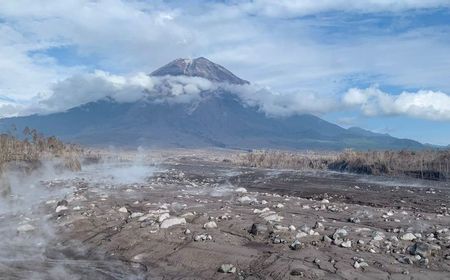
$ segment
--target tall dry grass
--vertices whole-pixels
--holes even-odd
[[[348,150],[341,152],[301,152],[273,151],[260,150],[246,153],[242,153],[233,157],[232,162],[239,165],[244,166],[266,168],[284,168],[304,170],[305,169],[331,170],[363,174],[376,175],[399,176],[405,176],[423,179],[446,181],[450,180],[450,150],[403,151],[378,151],[360,152]]]
[[[242,153],[234,156],[231,161],[236,164],[249,167],[270,168],[293,169],[327,169],[329,164],[335,161],[338,155],[337,153],[321,153],[309,151],[303,152],[294,152],[271,150],[257,150],[252,152]]]
[[[376,175],[383,175],[406,176],[424,179],[445,181],[450,179],[450,150],[437,150],[407,151],[378,151],[364,152],[346,151],[340,154],[337,160],[328,167],[334,170],[361,173]]]
[[[23,132],[23,136],[19,138],[10,133],[6,134],[0,134],[0,194],[4,195],[10,192],[10,187],[4,175],[7,169],[12,165],[19,167],[24,171],[28,172],[40,166],[42,160],[59,158],[61,163],[56,167],[63,169],[68,169],[74,171],[81,170],[81,165],[77,157],[84,151],[81,147],[74,145],[67,145],[60,141],[55,137],[45,137],[33,129],[26,128]]]

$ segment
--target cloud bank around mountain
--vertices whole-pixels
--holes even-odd
[[[215,83],[201,77],[175,76],[156,77],[141,73],[124,76],[111,74],[103,71],[96,71],[90,74],[76,75],[53,85],[51,95],[35,99],[32,103],[20,106],[9,101],[0,100],[0,106],[4,115],[12,114],[19,110],[19,114],[24,115],[35,113],[44,114],[63,111],[84,104],[107,98],[111,99],[117,102],[135,102],[141,100],[148,102],[189,103],[199,102],[210,94],[220,94],[220,92],[230,92],[236,94],[245,106],[255,106],[270,116],[277,117],[284,117],[299,114],[309,113],[319,115],[334,111],[338,111],[346,109],[358,110],[366,116],[384,116],[401,115],[438,121],[450,121],[450,95],[439,91],[421,90],[414,92],[403,92],[399,94],[390,94],[374,86],[365,89],[351,88],[341,98],[337,95],[324,95],[314,92],[302,92],[282,93],[274,91],[267,87],[252,84],[246,85],[235,85],[224,83]]]
[[[397,95],[393,95],[385,92],[376,87],[370,87],[365,89],[351,88],[343,97],[343,103],[348,106],[359,108],[363,114],[368,116],[389,115],[404,115],[412,117],[433,120],[446,121],[450,120],[450,95],[439,91],[424,90],[420,90],[416,92],[403,92]]]

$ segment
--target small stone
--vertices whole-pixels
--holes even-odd
[[[126,207],[122,207],[118,209],[119,212],[124,213],[128,213],[128,211]]]
[[[264,234],[268,231],[268,227],[266,225],[257,223],[254,223],[251,228],[250,231],[251,234],[254,235],[259,235]]]
[[[279,244],[283,241],[278,237],[274,237],[276,238],[273,238],[272,243],[275,244]]]
[[[191,230],[190,229],[186,229],[184,232],[184,234],[188,235],[191,234]]]
[[[213,221],[212,221],[205,223],[203,226],[204,229],[208,229],[217,228],[217,224]]]
[[[20,232],[27,232],[34,231],[35,229],[35,227],[29,224],[25,224],[23,225],[22,225],[18,227],[17,226],[17,231]]]
[[[296,229],[297,228],[293,225],[291,225],[287,228],[291,231],[295,231]]]
[[[243,204],[249,204],[253,202],[257,202],[258,201],[254,198],[250,198],[249,196],[243,196],[237,199],[238,201],[239,202]]]
[[[334,240],[338,239],[342,239],[348,235],[348,233],[345,229],[341,228],[337,229],[336,230],[332,237],[333,237]]]
[[[281,203],[279,203],[273,207],[277,208],[281,209],[279,208],[284,208],[284,205]]]
[[[356,217],[351,217],[350,219],[349,217],[349,222],[354,223],[360,223],[360,219]]]
[[[411,241],[417,239],[417,238],[414,234],[410,233],[406,233],[404,234],[399,238],[402,240],[407,241]]]
[[[57,206],[55,212],[58,213],[62,212],[63,211],[68,210],[68,207],[64,205],[59,205],[61,206]]]
[[[333,241],[333,245],[334,244],[338,246],[341,245],[344,241],[341,239],[334,239]]]
[[[292,271],[291,269],[290,275],[293,276],[298,276],[303,277],[304,275],[304,273],[301,269],[295,268]]]
[[[271,214],[265,215],[263,216],[264,220],[268,221],[269,222],[280,222],[283,218],[284,217],[277,215],[279,214],[273,213],[269,213]]]
[[[288,231],[289,229],[289,228],[279,224],[277,224],[273,226],[274,230],[279,231]]]
[[[299,250],[301,247],[301,242],[299,240],[295,240],[289,247],[293,250]]]
[[[424,242],[416,242],[412,248],[411,247],[411,252],[412,254],[417,256],[418,255],[424,258],[430,257],[433,251],[437,251],[441,249],[440,246],[436,245],[432,245]]]
[[[236,189],[235,188],[235,192],[242,193],[247,193],[247,189],[243,188],[244,187],[240,187]]]
[[[323,237],[323,241],[327,243],[331,244],[332,240],[329,236],[325,235]]]
[[[178,225],[186,224],[186,222],[185,218],[180,218],[174,217],[172,218],[168,218],[166,219],[162,222],[160,227],[163,229],[165,229],[173,226]]]
[[[352,245],[352,243],[349,239],[348,241],[342,242],[340,245],[341,247],[346,248],[350,248]]]
[[[300,226],[300,230],[303,232],[308,233],[310,231],[310,227],[305,224],[301,227]]]
[[[384,239],[385,238],[385,234],[381,232],[377,231],[376,231],[372,233],[372,236],[373,240],[378,241],[380,241]]]
[[[170,214],[168,213],[165,213],[161,214],[158,218],[158,222],[162,223],[163,221],[170,217]]]
[[[140,212],[135,212],[131,214],[131,218],[133,218],[142,217],[144,214]]]
[[[360,267],[365,268],[363,267],[367,267],[370,265],[368,263],[363,261],[364,262],[361,262],[359,263]]]
[[[401,256],[397,258],[397,262],[398,261],[403,264],[409,264],[409,265],[413,264],[413,262],[411,258],[406,256]]]
[[[237,270],[235,266],[231,264],[222,264],[218,270],[219,272],[224,273],[236,273],[236,269]]]
[[[320,222],[316,222],[316,223],[313,228],[316,230],[322,230],[324,229],[324,225]]]

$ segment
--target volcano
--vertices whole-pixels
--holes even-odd
[[[6,131],[13,125],[19,130],[27,127],[34,128],[46,135],[55,135],[63,140],[93,146],[110,146],[133,147],[140,146],[158,148],[180,147],[191,148],[217,147],[239,149],[259,149],[263,148],[282,149],[313,149],[338,150],[347,148],[362,149],[419,149],[424,147],[421,143],[407,139],[399,139],[386,134],[380,134],[357,128],[346,129],[310,114],[296,115],[285,117],[275,117],[266,115],[258,106],[251,106],[243,103],[238,94],[229,88],[218,87],[218,88],[203,94],[201,99],[194,105],[186,103],[152,102],[139,100],[135,102],[117,102],[111,99],[102,99],[72,108],[66,111],[44,115],[34,115],[0,119],[0,129]],[[244,86],[250,83],[236,76],[230,70],[201,57],[194,59],[177,59],[154,71],[149,75],[163,79],[177,76],[198,77],[214,83]]]

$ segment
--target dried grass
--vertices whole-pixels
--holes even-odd
[[[242,166],[266,168],[274,168],[295,169],[302,170],[306,169],[331,170],[363,174],[395,176],[405,176],[423,179],[445,181],[450,180],[450,150],[403,151],[378,151],[360,152],[348,150],[340,153],[314,152],[302,152],[302,153],[282,151],[272,151],[260,150],[246,153],[242,153],[232,158],[231,162]]]

